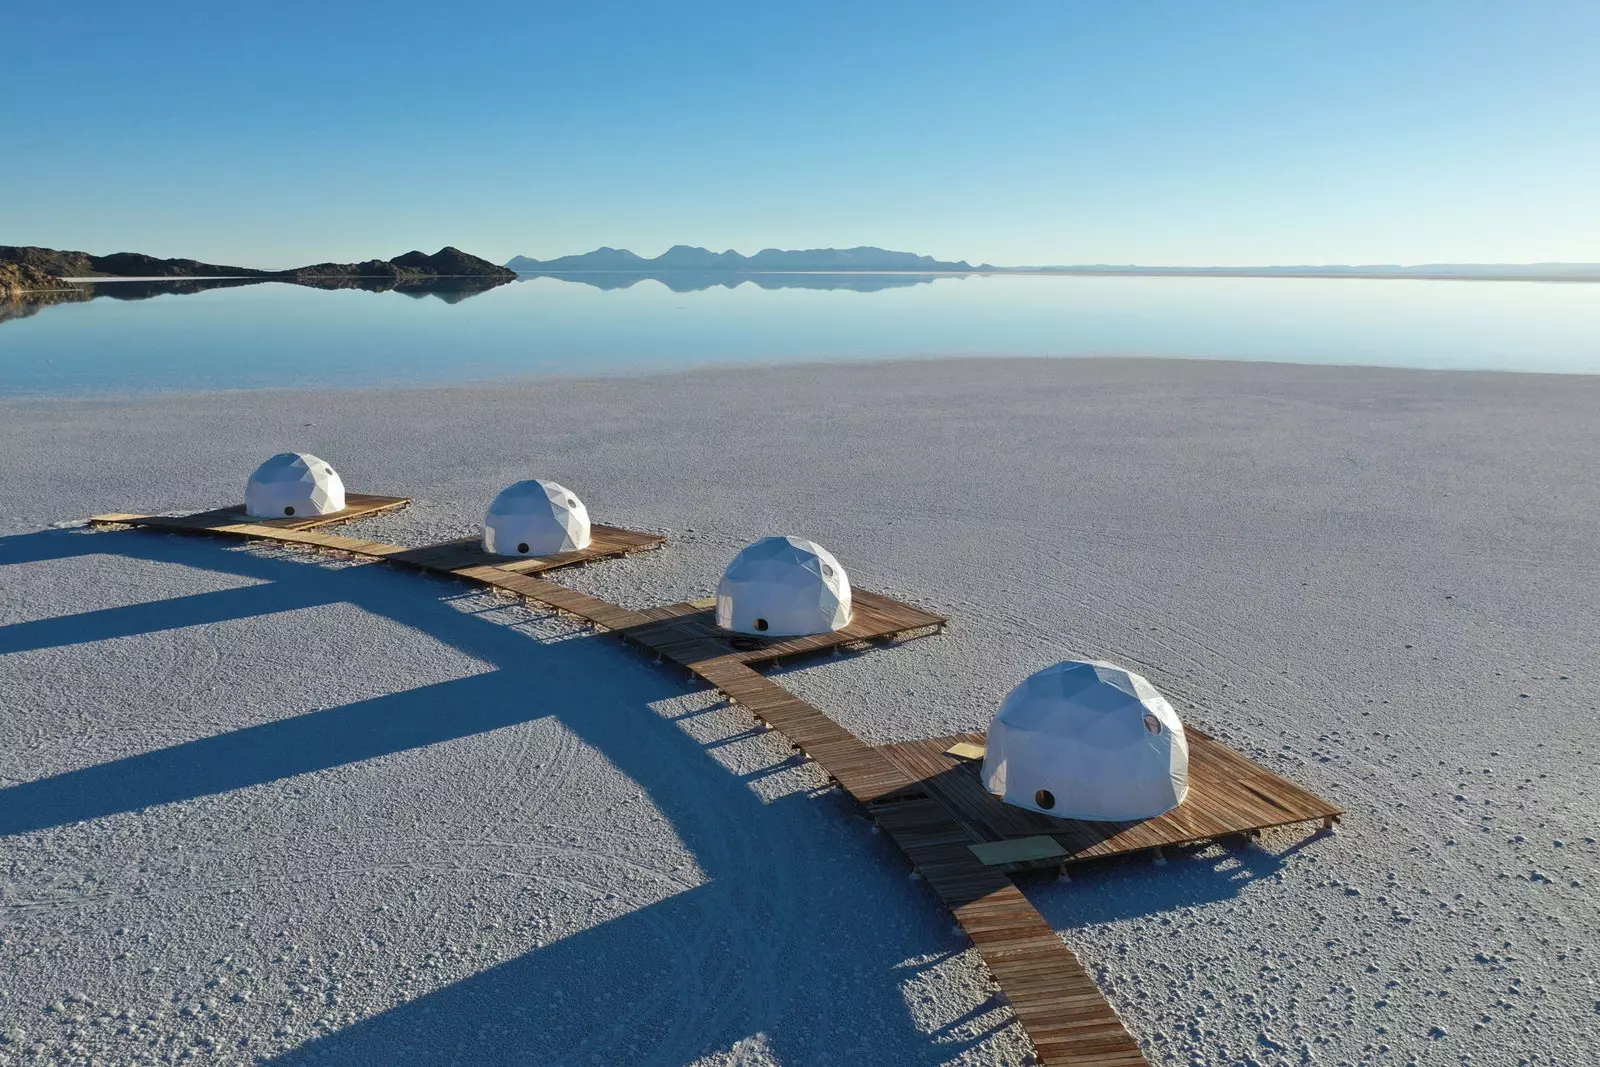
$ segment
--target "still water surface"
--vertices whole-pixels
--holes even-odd
[[[325,291],[276,282],[182,293],[142,283],[105,282],[94,299],[24,309],[0,304],[0,395],[110,394],[273,387],[421,384],[513,377],[654,372],[705,365],[970,355],[1147,356],[1600,374],[1600,285],[1514,282],[1031,276],[682,276],[663,280],[593,275],[527,278],[475,294]]]

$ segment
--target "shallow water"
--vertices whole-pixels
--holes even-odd
[[[110,282],[94,286],[95,299],[34,307],[0,306],[0,395],[128,393],[316,385],[420,384],[507,377],[655,372],[702,365],[968,355],[1126,355],[1580,373],[1600,373],[1600,286],[1586,284],[1396,280],[1017,276],[713,276],[682,274],[664,280],[608,275],[527,278],[479,293],[326,291],[276,282],[184,292],[164,283]]]

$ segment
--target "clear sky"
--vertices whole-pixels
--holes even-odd
[[[412,2],[8,3],[0,24],[0,243],[190,256],[233,264],[280,266],[458,246],[501,262],[519,252],[543,258],[609,244],[652,255],[677,242],[738,249],[868,244],[990,263],[1240,264],[1600,261],[1600,1],[1478,0],[1271,3],[885,2]]]

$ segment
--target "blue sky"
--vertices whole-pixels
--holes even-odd
[[[0,26],[7,75],[0,100],[0,241],[109,252],[127,249],[266,267],[453,245],[502,261],[517,252],[546,257],[609,244],[652,255],[677,241],[733,249],[872,244],[979,262],[1201,264],[1598,261],[1600,246],[1600,2],[1581,2],[1041,3],[419,3],[11,4]]]

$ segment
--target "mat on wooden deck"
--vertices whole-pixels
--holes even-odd
[[[91,525],[121,525],[191,530],[226,532],[227,527],[241,525],[291,530],[305,530],[354,520],[403,507],[410,503],[410,498],[356,493],[346,493],[346,507],[340,511],[319,515],[288,517],[260,518],[249,516],[243,504],[182,516],[171,516],[119,513],[93,516],[90,520]]]
[[[1184,726],[1189,745],[1189,796],[1178,809],[1155,818],[1132,822],[1096,822],[1050,817],[1003,803],[985,789],[980,779],[981,760],[952,753],[951,748],[984,745],[983,734],[968,734],[880,746],[877,750],[914,780],[970,836],[972,845],[1046,836],[1060,845],[1065,855],[1001,864],[1010,868],[1061,864],[1169,845],[1185,844],[1292,824],[1337,819],[1345,811],[1230,749],[1192,725]]]
[[[766,638],[753,635],[731,634],[717,626],[715,620],[714,598],[647,609],[644,614],[655,620],[672,623],[681,633],[701,640],[720,654],[730,656],[747,665],[763,664],[789,657],[844,647],[870,641],[900,638],[938,630],[949,621],[945,617],[864,589],[852,588],[852,621],[840,630],[808,636]]]

